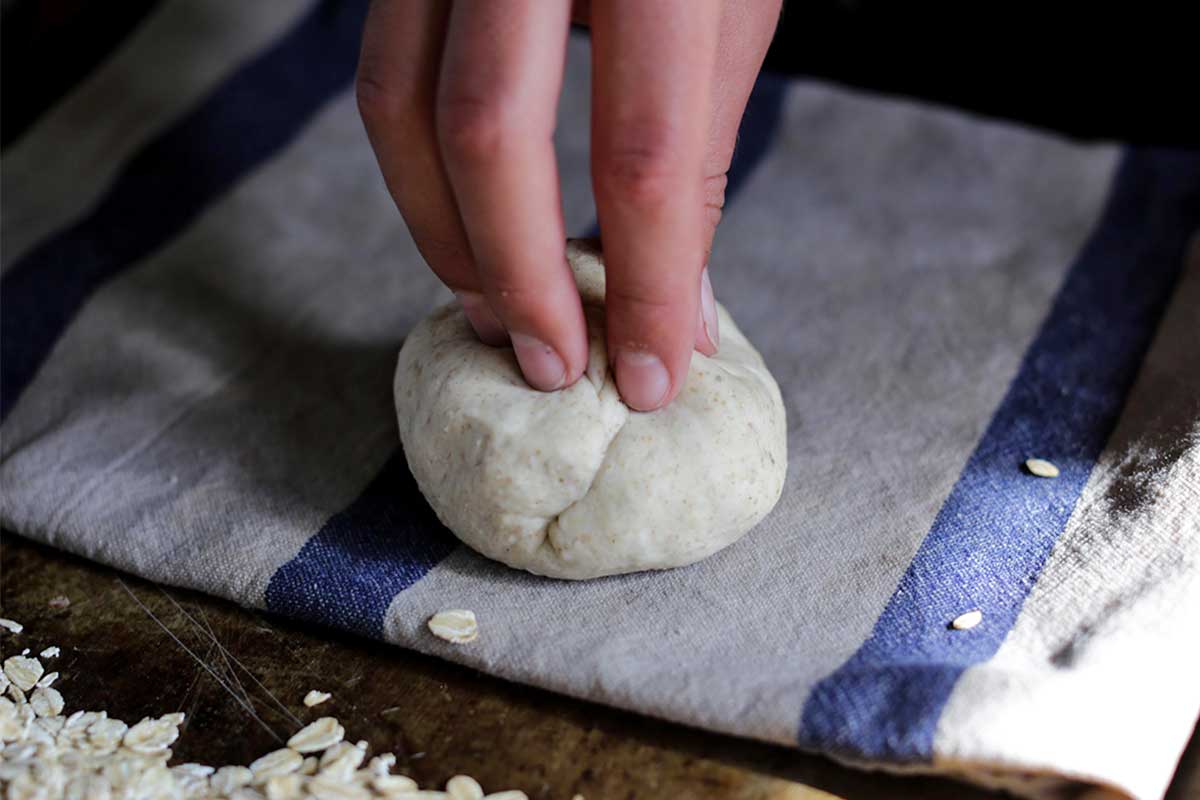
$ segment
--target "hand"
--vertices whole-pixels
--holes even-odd
[[[523,373],[532,387],[548,391],[573,384],[587,367],[587,335],[580,299],[564,257],[564,231],[552,139],[572,8],[568,0],[374,0],[367,18],[357,81],[359,107],[387,185],[426,261],[458,298],[481,340],[497,346],[510,340]],[[706,263],[723,202],[725,182],[740,119],[776,24],[781,0],[595,0],[575,6],[575,20],[591,24],[593,51],[592,173],[607,270],[607,345],[621,396],[633,409],[652,410],[669,403],[683,386],[693,348],[712,356],[720,341]]]

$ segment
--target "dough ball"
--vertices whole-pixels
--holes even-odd
[[[604,269],[600,254],[590,242],[568,242],[567,254],[583,299],[589,327],[590,353],[586,375],[570,388],[547,394],[526,385],[511,348],[492,348],[478,341],[457,304],[439,308],[413,330],[400,352],[394,389],[401,438],[411,472],[441,521],[465,543],[485,556],[540,575],[577,579],[691,564],[733,543],[759,522],[779,499],[786,472],[786,423],[780,391],[759,355],[720,307],[720,353],[712,358],[694,352],[685,386],[674,402],[658,412],[633,412],[621,401],[607,363],[604,341]]]

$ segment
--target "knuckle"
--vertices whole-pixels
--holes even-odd
[[[681,302],[681,298],[647,287],[622,287],[610,286],[606,292],[606,303],[620,307],[636,315],[647,315],[652,318],[657,316],[663,312],[673,309]]]
[[[360,68],[355,81],[355,95],[360,115],[367,125],[399,125],[410,119],[417,104],[411,92],[405,90],[395,82],[384,78],[375,70],[364,63]]]
[[[501,102],[469,93],[452,91],[443,93],[438,97],[437,118],[439,138],[447,152],[457,159],[478,161],[491,159],[506,149],[514,137],[515,127],[510,122]]]
[[[726,174],[723,173],[705,178],[703,186],[703,196],[706,207],[717,210],[718,216],[725,205],[725,195],[728,182]]]
[[[653,207],[667,204],[677,189],[683,172],[668,137],[660,135],[643,135],[629,138],[609,148],[601,157],[597,178],[624,200],[640,206]]]
[[[719,224],[722,217],[727,185],[727,176],[722,174],[705,178],[703,189],[705,222],[710,237]]]

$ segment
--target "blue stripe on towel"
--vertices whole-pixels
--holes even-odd
[[[311,622],[349,629],[359,634],[382,638],[385,614],[393,598],[421,578],[456,547],[458,541],[441,525],[419,491],[407,467],[402,451],[394,454],[360,496],[348,508],[332,517],[302,548],[298,554],[273,574],[266,592],[267,609]]]
[[[1111,432],[1182,267],[1187,239],[1200,228],[1200,154],[1135,148],[1124,156],[1102,218],[1069,272],[1051,310],[997,411],[868,639],[851,658],[814,688],[803,710],[799,736],[801,746],[859,759],[914,762],[930,760],[937,721],[962,671],[991,657],[1005,639],[1057,538],[1064,527]],[[1063,471],[1056,480],[1035,479],[1020,468],[1030,455],[1050,459]],[[948,621],[973,607],[983,610],[983,624],[968,633],[948,630]]]
[[[122,170],[95,208],[79,221],[45,241],[20,260],[0,279],[0,420],[5,419],[77,312],[100,285],[169,241],[247,173],[282,148],[301,131],[305,122],[329,99],[349,83],[355,70],[358,40],[366,4],[365,0],[324,0],[279,41],[239,69],[198,107],[141,149]]]
[[[282,566],[271,579],[266,595],[267,609],[290,616],[349,629],[369,636],[382,637],[387,610],[394,596],[415,583],[452,551],[456,542],[427,505],[408,470],[402,451],[396,452],[360,498],[330,520],[292,560]],[[727,192],[729,202],[767,151],[779,122],[787,81],[776,76],[761,76],[750,101],[742,130],[743,146],[730,171]]]

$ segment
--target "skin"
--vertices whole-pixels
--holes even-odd
[[[547,392],[574,384],[587,368],[587,340],[582,306],[564,255],[565,235],[552,137],[571,20],[591,27],[593,69],[591,169],[608,276],[606,302],[608,351],[622,398],[633,409],[647,411],[667,405],[682,388],[693,349],[712,356],[720,344],[707,260],[723,204],[725,185],[739,122],[777,22],[781,0],[606,0],[572,4],[566,0],[374,0],[365,27],[357,81],[358,105],[388,188],[429,266],[457,296],[482,342],[513,348],[528,383]]]

